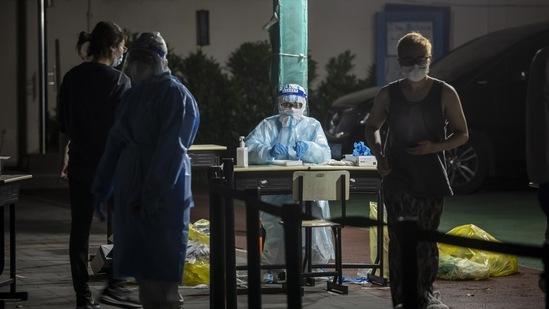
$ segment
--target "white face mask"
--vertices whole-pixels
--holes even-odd
[[[429,72],[429,65],[421,66],[417,65],[411,66],[403,66],[402,69],[402,73],[406,79],[407,79],[414,82],[418,82],[425,78]]]
[[[304,99],[299,101],[302,103],[302,104],[300,108],[296,107],[283,107],[282,104],[279,104],[279,112],[280,116],[279,118],[284,128],[285,127],[292,127],[297,124],[297,123],[303,116],[306,104],[306,100]]]

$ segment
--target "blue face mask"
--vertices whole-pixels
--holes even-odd
[[[120,65],[122,63],[124,56],[124,54],[121,54],[119,58],[116,58],[112,65],[112,67],[116,67]]]

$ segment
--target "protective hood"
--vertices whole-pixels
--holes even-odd
[[[143,33],[132,45],[128,52],[127,59],[124,65],[123,72],[129,76],[134,84],[156,81],[160,79],[169,78],[170,72],[168,65],[166,56],[168,51],[166,43],[160,34],[161,33],[156,32],[152,33]]]
[[[284,127],[293,126],[302,118],[306,109],[307,103],[307,95],[303,87],[299,85],[295,84],[288,84],[281,89],[278,94],[277,100],[278,110],[280,115],[279,119]]]

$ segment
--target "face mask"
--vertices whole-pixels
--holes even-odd
[[[281,105],[279,105],[279,112],[280,116],[279,118],[282,123],[283,127],[291,127],[295,125],[303,117],[304,105],[301,106],[301,108],[285,107]]]
[[[301,116],[303,113],[301,109],[287,108],[282,108],[280,112],[280,114],[291,116]]]
[[[116,67],[120,65],[122,63],[124,56],[124,54],[120,54],[122,55],[118,58],[116,58],[112,65],[112,67]]]
[[[429,72],[429,65],[423,66],[418,66],[417,64],[413,66],[403,66],[402,69],[402,73],[406,79],[407,79],[414,82],[418,82],[425,78]]]

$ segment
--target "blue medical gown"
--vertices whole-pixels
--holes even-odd
[[[304,116],[293,126],[283,127],[278,114],[264,119],[257,126],[245,139],[246,147],[248,147],[249,164],[268,164],[274,159],[284,160],[288,159],[295,160],[296,156],[294,148],[296,141],[304,141],[309,146],[301,158],[304,163],[323,164],[328,163],[331,157],[330,149],[322,127],[316,119]],[[280,218],[261,211],[260,214],[263,226],[266,231],[265,243],[263,249],[262,260],[266,265],[285,264],[283,228],[280,224]],[[324,264],[333,258],[333,244],[330,228],[313,228],[312,233],[312,262],[316,264]],[[317,218],[330,219],[330,209],[327,201],[314,201],[311,214]],[[291,195],[263,195],[261,200],[277,205],[295,202]],[[280,143],[288,147],[288,154],[274,158],[270,154],[271,149],[276,143]]]
[[[113,229],[114,233],[114,257],[113,262],[114,276],[118,278],[131,277],[170,282],[181,282],[187,247],[190,209],[193,205],[191,186],[191,165],[187,151],[193,142],[199,125],[199,112],[197,104],[191,93],[175,77],[135,86],[126,93],[117,114],[117,119],[110,131],[105,151],[97,171],[93,191],[96,196],[105,198],[112,188],[114,195]],[[157,207],[157,213],[147,216],[143,215],[143,207]]]

